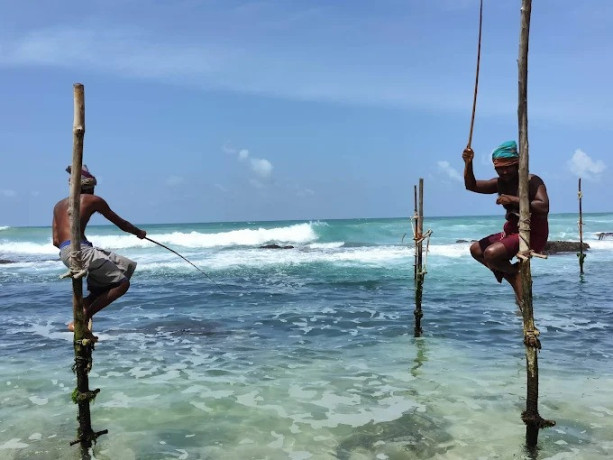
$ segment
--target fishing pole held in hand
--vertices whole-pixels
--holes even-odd
[[[189,260],[182,255],[176,251],[167,246],[148,237],[143,238],[159,246],[164,248],[180,257],[191,265],[203,274],[214,284],[221,288],[221,286],[217,283],[205,272]]]
[[[474,123],[476,108],[477,97],[479,77],[480,60],[481,48],[482,26],[482,22],[483,0],[480,1],[479,22],[478,47],[477,56],[477,62],[475,84],[472,112],[471,120],[468,143],[467,144],[467,148],[471,148]]]

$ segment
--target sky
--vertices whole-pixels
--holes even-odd
[[[480,0],[260,0],[181,0],[158,2],[139,0],[101,0],[49,2],[0,0],[0,226],[50,226],[53,205],[69,193],[65,167],[72,162],[73,84],[84,84],[86,125],[83,162],[98,179],[97,193],[122,217],[136,224],[386,217],[412,216],[414,207],[413,189],[424,178],[424,216],[502,215],[494,196],[473,194],[464,189],[462,151],[467,144],[475,80]],[[578,212],[578,178],[582,178],[583,212],[613,212],[613,195],[609,180],[613,126],[613,58],[613,1],[538,0],[532,6],[528,76],[529,168],[547,183],[551,213]],[[472,145],[477,179],[495,177],[490,154],[499,143],[518,138],[517,106],[520,0],[484,0],[479,88]]]

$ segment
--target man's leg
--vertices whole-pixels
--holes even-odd
[[[504,279],[507,280],[512,287],[514,291],[516,298],[516,302],[521,311],[522,307],[522,284],[521,275],[519,271],[519,262],[512,264],[518,267],[516,274],[503,274]]]
[[[513,289],[517,300],[519,306],[522,295],[521,277],[519,271],[519,263],[511,263],[509,257],[507,247],[501,242],[496,242],[486,248],[483,255],[485,263],[488,267],[501,273],[503,278],[509,282]]]
[[[83,299],[83,309],[86,323],[93,317],[92,316],[125,294],[130,287],[130,283],[128,279],[125,279],[112,288],[101,291],[95,291]],[[68,325],[68,329],[74,332],[74,323],[70,322]]]
[[[95,293],[91,293],[86,297],[83,298],[83,314],[86,322],[88,322],[90,317],[88,313],[89,309],[89,307],[91,304],[100,293],[101,292],[97,292]],[[67,326],[69,331],[74,331],[74,321],[70,321]]]
[[[479,262],[487,267],[487,265],[484,259],[483,250],[482,250],[480,242],[474,242],[470,247],[470,251],[473,258]]]
[[[126,278],[117,285],[95,296],[91,301],[87,307],[86,319],[88,320],[101,310],[125,294],[128,290],[130,286],[130,281]]]
[[[504,235],[503,233],[496,233],[483,238],[477,242],[473,243],[470,248],[471,254],[473,258],[488,268],[491,269],[498,282],[501,283],[503,278],[503,273],[496,269],[490,267],[485,259],[484,254],[488,247],[498,242],[500,242]]]

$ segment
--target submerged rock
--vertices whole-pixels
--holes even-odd
[[[599,240],[602,240],[609,237],[613,237],[613,232],[599,232],[601,233],[596,233],[596,237],[597,236]]]
[[[548,241],[545,247],[544,252],[548,254],[553,254],[563,252],[576,252],[580,251],[581,247],[581,243],[572,241]],[[583,250],[586,251],[590,248],[589,244],[583,242]]]
[[[406,413],[398,419],[386,422],[370,423],[356,428],[354,433],[342,441],[337,448],[336,457],[340,460],[351,460],[355,458],[431,458],[445,453],[448,448],[448,443],[452,440],[452,436],[442,428],[440,421],[436,422],[424,414],[412,413]]]

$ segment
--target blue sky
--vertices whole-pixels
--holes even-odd
[[[0,0],[0,226],[50,225],[52,205],[68,193],[66,166],[72,161],[73,83],[85,84],[86,116],[84,162],[98,178],[97,191],[121,216],[137,224],[153,223],[409,216],[413,211],[413,186],[424,177],[426,217],[501,213],[492,196],[477,195],[463,190],[461,153],[467,142],[475,74],[479,1],[475,0],[281,1],[187,0],[160,2],[137,0],[100,0],[51,2]],[[582,176],[585,212],[612,211],[613,194],[609,179],[613,123],[613,59],[613,1],[540,0],[533,3],[529,64],[529,118],[530,170],[546,180],[553,212],[577,212],[577,179]],[[517,138],[517,65],[521,0],[485,0],[480,82],[473,146],[476,152],[475,174],[481,179],[495,176],[488,154],[502,141]]]

